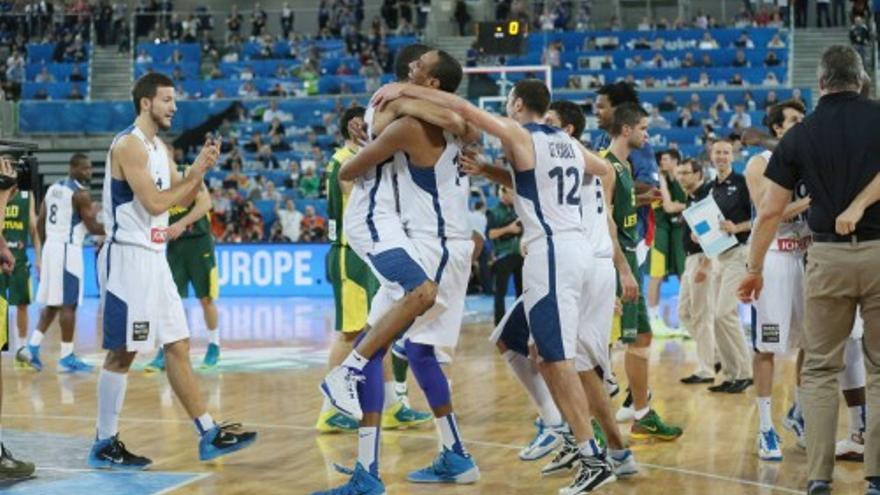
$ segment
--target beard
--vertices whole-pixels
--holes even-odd
[[[165,123],[165,119],[163,116],[159,115],[152,110],[151,110],[150,114],[151,118],[159,130],[168,131],[171,127],[170,123],[166,125]]]

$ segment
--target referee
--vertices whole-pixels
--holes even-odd
[[[860,97],[862,60],[852,47],[832,46],[823,53],[819,66],[819,88],[822,96],[815,111],[785,135],[776,149],[765,172],[768,182],[753,234],[747,274],[740,286],[739,295],[744,302],[751,302],[761,296],[764,258],[796,183],[802,180],[812,200],[808,215],[814,243],[808,250],[805,285],[806,311],[803,343],[805,358],[802,374],[802,397],[806,428],[808,468],[808,495],[830,494],[835,455],[835,437],[838,409],[838,374],[844,367],[844,347],[851,333],[857,305],[861,306],[865,324],[863,347],[868,377],[868,410],[880,411],[880,204],[880,140],[875,138],[880,125],[880,104]],[[880,493],[880,414],[869,414],[865,450],[865,470],[870,486],[867,493]]]

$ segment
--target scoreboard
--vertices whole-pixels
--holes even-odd
[[[515,19],[510,21],[494,22],[495,21],[477,23],[477,47],[481,54],[490,55],[516,55],[525,53],[527,47],[526,42],[528,31],[528,24]]]

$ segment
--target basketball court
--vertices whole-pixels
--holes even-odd
[[[322,399],[316,388],[325,371],[327,349],[332,338],[333,300],[325,298],[220,298],[219,303],[223,353],[218,370],[199,373],[203,392],[218,420],[236,417],[261,435],[255,446],[215,463],[198,463],[195,428],[175,399],[165,376],[140,372],[148,357],[140,356],[131,377],[121,422],[121,441],[155,460],[149,472],[105,472],[86,469],[85,460],[95,434],[96,375],[63,375],[55,373],[58,349],[57,328],[50,331],[45,343],[46,369],[40,373],[13,369],[10,355],[3,362],[7,392],[4,407],[4,436],[16,453],[37,463],[36,479],[1,487],[4,493],[73,495],[101,493],[152,494],[197,494],[308,493],[343,483],[348,477],[336,472],[332,464],[351,462],[357,452],[355,435],[317,435],[313,427]],[[754,494],[801,493],[806,479],[805,452],[796,446],[792,435],[783,431],[783,463],[760,462],[755,453],[753,388],[740,395],[710,394],[704,387],[684,386],[677,381],[691,372],[695,355],[692,341],[656,339],[652,356],[654,407],[671,422],[685,427],[685,435],[675,443],[632,444],[642,470],[637,476],[602,488],[607,494]],[[464,330],[451,371],[454,399],[466,443],[482,471],[482,481],[472,486],[417,486],[404,481],[407,473],[430,462],[438,443],[432,425],[415,430],[383,432],[382,451],[383,478],[389,494],[551,494],[569,482],[570,475],[541,479],[539,472],[544,460],[528,464],[517,459],[517,451],[533,437],[534,410],[487,338],[490,331],[491,299],[469,298]],[[76,347],[88,363],[97,364],[102,357],[96,321],[97,299],[87,299],[79,312]],[[856,493],[863,485],[861,464],[838,462],[835,481],[837,493]],[[790,401],[792,359],[780,366],[774,413],[779,421]],[[187,311],[195,334],[193,364],[197,369],[205,343],[201,313],[195,300],[187,300]],[[428,410],[417,384],[409,383],[414,407]],[[623,377],[621,356],[616,356],[617,375]],[[674,310],[676,301],[667,298],[663,309]]]

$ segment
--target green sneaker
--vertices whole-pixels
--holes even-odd
[[[385,410],[382,416],[382,429],[403,429],[418,426],[429,422],[433,417],[432,413],[421,412],[410,408],[401,402],[397,402],[395,405]]]
[[[604,450],[607,446],[607,440],[602,429],[600,425],[594,417],[591,422],[594,433],[594,437],[598,445]]]
[[[14,458],[10,452],[0,443],[0,481],[6,481],[23,479],[28,478],[33,475],[35,468],[34,464],[30,462],[21,461]]]
[[[666,441],[675,440],[683,434],[682,428],[675,426],[666,425],[655,411],[651,410],[647,415],[640,420],[634,422],[631,429],[631,438],[638,439],[645,439],[654,438]]]
[[[152,361],[145,366],[144,371],[145,373],[150,374],[164,371],[165,369],[164,348],[160,347],[158,352]]]

